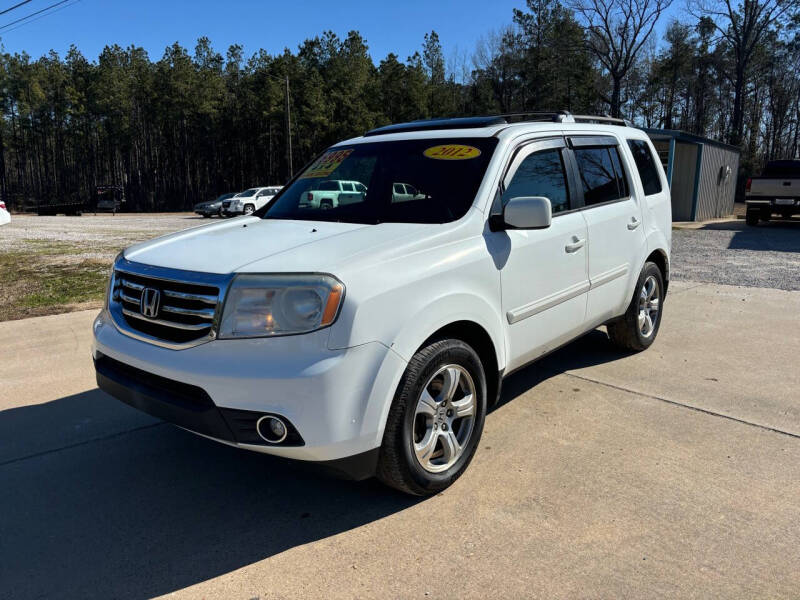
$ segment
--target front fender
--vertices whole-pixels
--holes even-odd
[[[491,337],[500,368],[505,365],[504,333],[500,305],[500,273],[486,249],[483,238],[477,236],[448,246],[404,256],[402,260],[377,264],[353,276],[342,275],[347,284],[344,306],[337,322],[332,328],[329,344],[333,350],[375,341],[388,346],[406,361],[410,359],[424,341],[440,328],[458,321],[471,321],[482,327]]]
[[[475,323],[484,329],[491,338],[498,361],[498,368],[504,369],[506,356],[502,323],[497,309],[492,307],[485,299],[475,295],[463,293],[441,297],[421,307],[410,319],[414,326],[401,328],[395,333],[395,337],[388,345],[407,361],[411,359],[426,339],[442,328],[455,322],[466,321]]]

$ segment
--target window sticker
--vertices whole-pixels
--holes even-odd
[[[456,144],[446,144],[432,147],[426,149],[423,154],[428,158],[440,160],[466,160],[478,157],[481,153],[479,149],[472,146]]]
[[[314,162],[311,166],[299,179],[312,178],[318,178],[327,177],[340,166],[340,165],[353,151],[353,149],[345,149],[347,150],[329,151],[324,154]]]

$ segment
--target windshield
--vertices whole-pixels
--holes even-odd
[[[497,138],[450,138],[368,143],[336,147],[328,150],[318,158],[268,206],[259,213],[263,218],[351,222],[374,224],[384,222],[428,223],[444,223],[460,219],[471,206],[497,143]]]
[[[236,195],[237,199],[239,197],[247,197],[254,196],[260,188],[253,188],[246,190]]]
[[[220,195],[217,199],[212,202],[219,202],[230,198],[234,196],[233,192]]]

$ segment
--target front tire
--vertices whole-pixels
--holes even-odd
[[[663,276],[658,266],[652,262],[646,262],[639,276],[633,297],[624,315],[607,325],[608,335],[613,343],[623,349],[633,351],[642,351],[649,347],[654,341],[658,332],[663,311],[664,289]]]
[[[255,211],[255,206],[252,204],[246,204],[244,207],[243,214],[246,216],[252,215]]]
[[[379,458],[377,477],[388,485],[407,493],[417,495],[432,495],[448,487],[466,470],[477,448],[482,433],[486,411],[486,378],[479,357],[469,345],[457,339],[445,339],[434,342],[417,352],[411,360],[399,385],[388,416]]]

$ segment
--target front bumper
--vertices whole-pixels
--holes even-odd
[[[215,208],[205,207],[203,208],[199,208],[194,210],[195,213],[201,215],[216,215],[221,212],[221,208]]]
[[[267,339],[217,340],[182,350],[171,350],[131,338],[118,331],[108,315],[102,311],[95,322],[93,351],[99,387],[124,402],[191,431],[241,448],[323,464],[346,459],[362,473],[347,473],[356,478],[364,476],[363,461],[356,458],[370,453],[372,459],[381,443],[385,421],[395,390],[406,364],[397,354],[382,344],[374,342],[342,350],[328,350],[329,331],[325,329],[311,334]],[[272,445],[263,442],[254,431],[254,420],[265,414],[281,415],[295,429],[299,443]]]
[[[235,203],[231,203],[227,208],[223,206],[221,209],[221,213],[226,216],[235,216],[244,214],[244,204]]]

